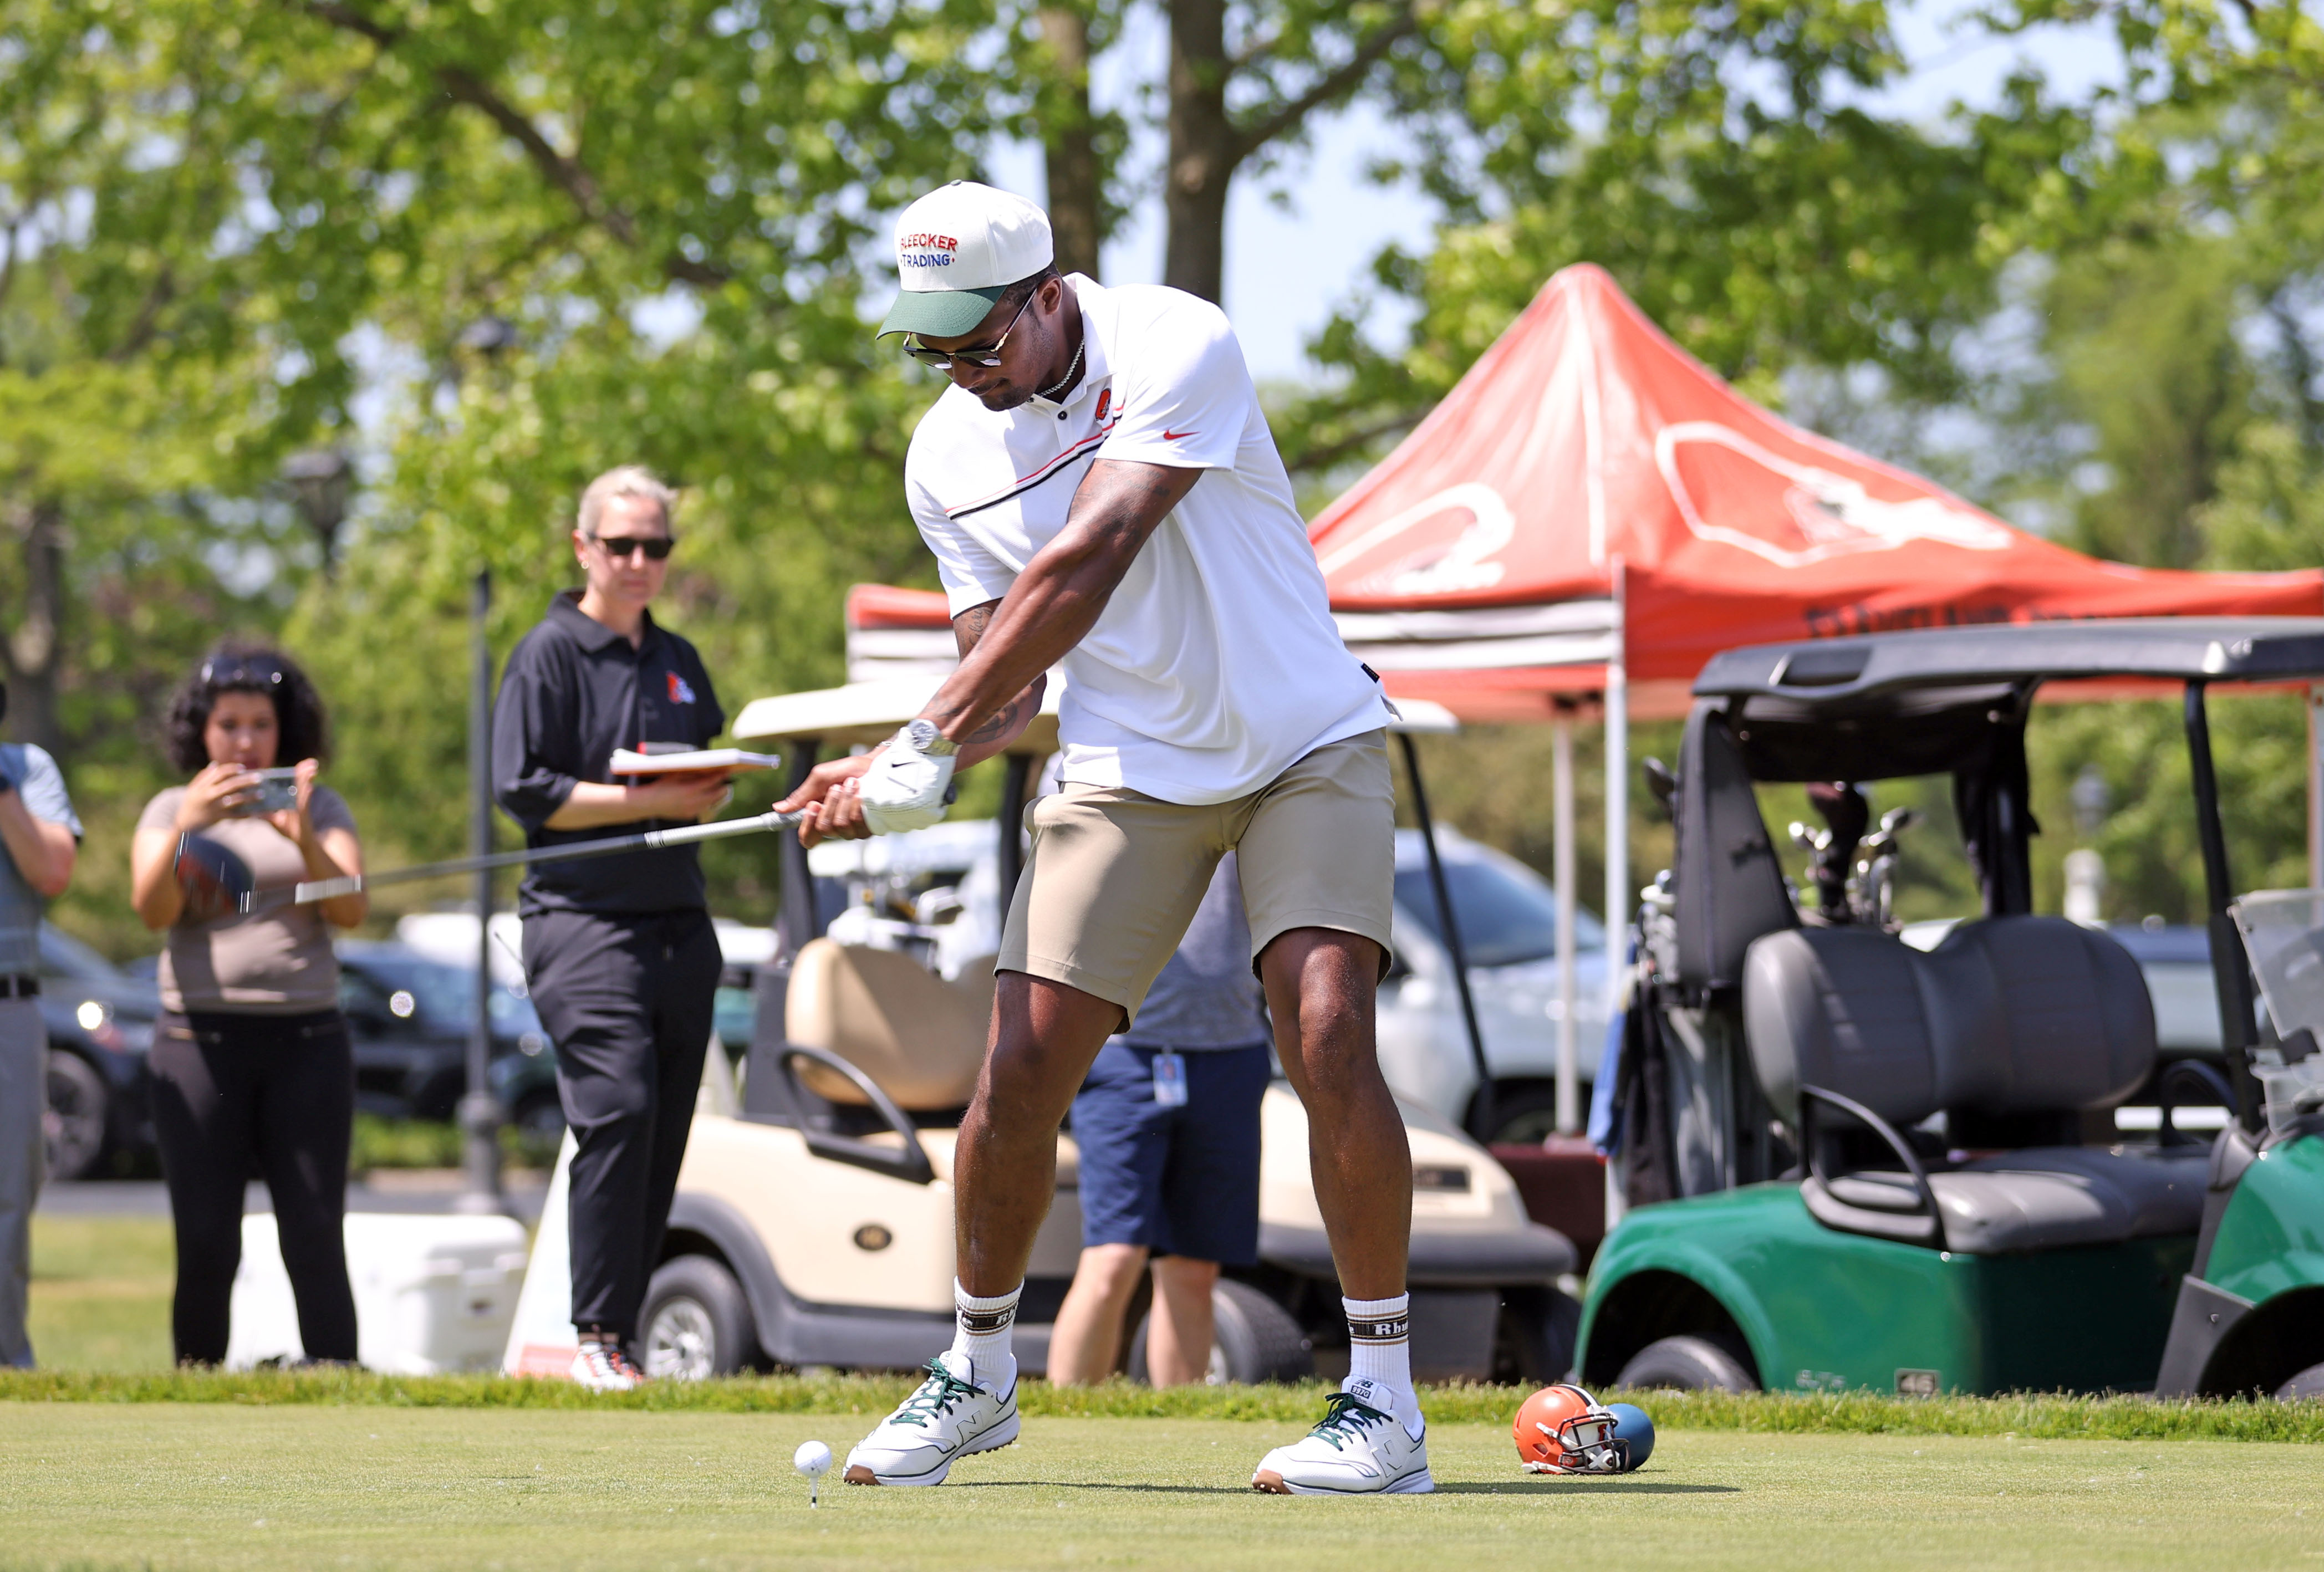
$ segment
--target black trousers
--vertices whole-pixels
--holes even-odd
[[[648,1278],[656,1263],[686,1148],[711,1029],[722,953],[707,912],[616,915],[555,910],[527,915],[523,926],[523,955],[530,996],[557,1051],[561,1103],[576,1144],[568,1191],[573,1324],[632,1338]]]
[[[354,1071],[346,1021],[336,1010],[306,1015],[163,1014],[149,1057],[152,1116],[173,1217],[178,1263],[171,1330],[179,1362],[222,1363],[228,1347],[231,1287],[238,1267],[245,1189],[254,1170],[265,1179],[272,1200],[282,1257],[295,1296],[302,1347],[309,1358],[354,1362],[357,1356],[357,1323],[345,1254],[344,1214],[354,1101]]]

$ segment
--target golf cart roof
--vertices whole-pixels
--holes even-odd
[[[1757,645],[1725,651],[1709,661],[1692,690],[1699,698],[1779,699],[1810,711],[1841,711],[1859,707],[1850,702],[1915,689],[2022,688],[2047,680],[2144,679],[2171,682],[2282,682],[2324,677],[2324,619],[2246,617],[2243,618],[2167,618],[1988,624]]]
[[[934,675],[881,679],[754,700],[746,706],[731,728],[739,741],[763,744],[817,740],[827,750],[878,742],[922,712],[944,679]],[[1053,674],[1040,712],[1011,751],[1045,754],[1056,750],[1058,705],[1065,685]],[[1423,732],[1457,731],[1458,722],[1445,707],[1425,700],[1400,699],[1395,702],[1404,717],[1393,729]]]

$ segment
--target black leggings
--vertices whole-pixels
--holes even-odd
[[[264,1178],[272,1199],[283,1261],[293,1289],[303,1349],[309,1358],[354,1362],[357,1356],[356,1317],[346,1262],[343,1227],[354,1098],[353,1062],[345,1018],[334,1010],[303,1015],[164,1014],[159,1021],[150,1058],[153,1120],[173,1214],[178,1263],[171,1330],[179,1363],[221,1363],[228,1347],[231,1288],[239,1265],[245,1188],[254,1172]]]

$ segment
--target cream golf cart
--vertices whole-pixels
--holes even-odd
[[[662,1253],[641,1320],[641,1364],[652,1374],[694,1377],[759,1365],[908,1369],[944,1349],[953,1335],[953,1149],[984,1052],[993,986],[989,961],[960,966],[948,982],[910,945],[890,948],[825,938],[806,850],[786,836],[780,961],[760,971],[756,1025],[732,1112],[697,1116]],[[1579,1309],[1556,1285],[1574,1267],[1574,1249],[1563,1235],[1529,1222],[1508,1172],[1448,1121],[1404,1104],[1416,1178],[1411,1260],[1416,1372],[1424,1376],[1554,1380],[1567,1371]],[[1263,1103],[1260,1265],[1221,1281],[1213,1379],[1259,1382],[1333,1373],[1345,1359],[1336,1280],[1308,1170],[1306,1117],[1296,1096],[1278,1080]],[[784,749],[794,782],[822,755],[877,742],[921,710],[937,679],[904,676],[756,701],[733,729],[744,747]],[[1059,1137],[1056,1196],[1036,1242],[1017,1338],[1028,1373],[1045,1368],[1049,1326],[1076,1264],[1080,1243],[1076,1150],[1068,1134]],[[1003,890],[1013,888],[1024,855],[1018,823],[1036,763],[1056,746],[1055,684],[1050,705],[1004,759],[998,866]],[[1430,715],[1406,723],[1449,727],[1450,716]],[[1140,1338],[1131,1342],[1131,1374],[1143,1363]],[[902,908],[898,922],[944,915]]]

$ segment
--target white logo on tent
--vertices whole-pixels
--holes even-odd
[[[1383,587],[1389,593],[1417,595],[1457,593],[1492,587],[1504,578],[1506,565],[1489,560],[1515,538],[1515,520],[1507,501],[1489,483],[1472,482],[1453,485],[1429,497],[1323,556],[1321,565],[1327,576],[1418,526],[1455,510],[1468,510],[1472,519],[1448,548],[1425,560],[1408,559],[1370,578],[1365,588]]]
[[[2014,543],[2007,529],[1935,496],[1924,496],[1900,502],[1872,498],[1859,481],[1780,457],[1722,424],[1697,421],[1674,424],[1661,430],[1655,439],[1656,464],[1690,530],[1699,538],[1732,545],[1783,566],[1801,566],[1845,553],[1892,549],[1916,540],[1929,540],[1972,550],[2004,550]],[[1787,481],[1780,500],[1798,534],[1798,545],[1790,547],[1743,530],[1707,522],[1677,470],[1676,449],[1683,443],[1706,443],[1729,450]]]

